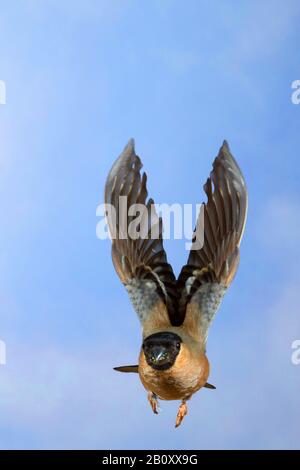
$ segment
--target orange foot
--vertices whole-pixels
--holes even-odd
[[[187,406],[185,401],[182,401],[182,402],[179,408],[176,420],[175,428],[176,427],[180,426],[180,425],[184,418],[187,414]]]
[[[148,399],[152,409],[155,414],[158,414],[158,403],[157,396],[156,394],[152,392],[148,392]]]

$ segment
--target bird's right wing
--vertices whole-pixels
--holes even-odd
[[[112,167],[107,179],[105,189],[105,199],[107,214],[107,219],[112,240],[112,260],[119,278],[126,288],[133,306],[137,313],[144,329],[147,323],[149,329],[165,325],[176,324],[176,304],[177,300],[176,287],[176,280],[172,268],[168,262],[163,246],[162,233],[162,220],[156,214],[153,199],[147,199],[146,176],[145,172],[141,177],[140,171],[142,164],[134,149],[134,141],[130,140],[123,152]]]
[[[205,344],[209,327],[221,302],[226,290],[229,286],[236,272],[239,262],[239,247],[245,225],[247,210],[247,193],[245,181],[241,171],[230,151],[226,140],[222,146],[213,164],[213,169],[204,187],[208,199],[204,206],[204,227],[199,227],[202,221],[200,217],[198,219],[195,234],[204,229],[204,237],[203,246],[198,249],[192,249],[189,255],[188,262],[182,269],[178,279],[178,289],[181,293],[179,305],[179,314],[185,317],[185,323],[192,320],[193,328],[197,329]]]

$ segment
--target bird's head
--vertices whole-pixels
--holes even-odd
[[[182,329],[173,327],[166,331],[156,332],[144,338],[139,358],[138,372],[141,381],[146,390],[151,391],[161,398],[168,400],[175,400],[189,397],[206,383],[209,373],[209,364],[201,342],[195,340]]]
[[[147,364],[156,370],[166,370],[172,367],[175,362],[178,355],[180,351],[182,341],[179,335],[172,332],[160,332],[151,335],[144,339],[142,347]]]

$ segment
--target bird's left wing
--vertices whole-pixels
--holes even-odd
[[[163,246],[162,233],[162,220],[156,214],[153,199],[147,199],[148,195],[146,185],[147,178],[145,173],[141,176],[140,172],[142,165],[140,158],[136,155],[133,138],[127,145],[124,150],[111,169],[106,182],[105,191],[106,214],[112,241],[112,260],[119,278],[126,288],[133,306],[136,311],[143,327],[151,319],[152,325],[159,324],[160,320],[176,325],[177,321],[176,310],[177,297],[176,292],[176,280],[172,268],[168,262]]]
[[[216,313],[224,295],[236,272],[239,262],[239,247],[245,226],[247,211],[247,190],[243,175],[237,163],[231,153],[225,140],[213,164],[213,169],[204,187],[208,199],[204,206],[204,218],[199,217],[196,226],[195,236],[204,230],[204,239],[201,247],[191,250],[187,263],[182,269],[178,279],[178,290],[181,294],[179,304],[179,315],[185,316],[185,322],[191,321],[191,330],[197,330],[205,345],[209,327]]]

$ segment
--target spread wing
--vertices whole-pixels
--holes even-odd
[[[153,199],[147,199],[148,195],[146,185],[147,178],[145,173],[141,176],[140,172],[142,165],[140,158],[135,154],[134,143],[133,139],[128,143],[123,152],[114,164],[107,178],[105,189],[106,214],[112,241],[112,260],[117,273],[128,292],[132,304],[138,315],[142,325],[152,316],[159,316],[167,318],[169,324],[176,325],[177,321],[176,308],[177,297],[176,290],[176,280],[172,268],[168,262],[163,246],[162,233],[162,221],[156,214]],[[158,322],[159,318],[153,318],[153,323]]]
[[[179,305],[179,316],[195,319],[201,336],[206,341],[209,327],[215,315],[224,295],[234,276],[239,262],[239,247],[245,225],[247,210],[247,191],[243,175],[235,160],[230,152],[227,142],[225,140],[214,162],[212,171],[204,187],[208,199],[204,206],[204,238],[202,248],[191,250],[186,264],[182,269],[178,279],[178,289],[181,294]],[[201,228],[201,221],[203,224],[203,218],[198,217],[194,236]]]

